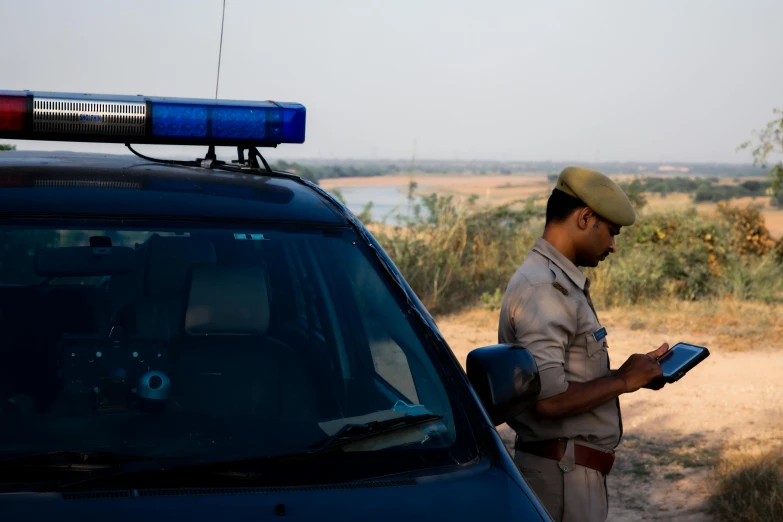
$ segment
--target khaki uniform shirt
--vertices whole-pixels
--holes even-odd
[[[577,267],[543,238],[538,238],[532,250],[512,278],[505,294],[500,315],[498,338],[500,343],[517,344],[529,349],[537,363],[541,382],[540,401],[565,392],[570,382],[587,382],[610,374],[607,337],[596,341],[593,336],[601,327],[589,296],[589,280]],[[520,442],[527,442],[566,438],[603,450],[614,450],[620,442],[622,431],[619,400],[615,399],[579,415],[553,420],[539,419],[530,410],[507,423],[517,432]]]

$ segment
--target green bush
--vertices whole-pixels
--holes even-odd
[[[416,187],[413,183],[409,190],[409,208],[397,216],[402,225],[389,228],[381,227],[376,236],[424,304],[435,313],[451,312],[464,306],[474,306],[483,295],[506,287],[508,280],[534,242],[536,225],[531,224],[540,218],[542,209],[529,202],[521,209],[514,209],[512,205],[496,207],[477,207],[475,197],[463,202],[456,202],[453,197],[432,195],[422,198],[420,204],[415,204],[413,196]]]
[[[719,278],[726,259],[729,228],[728,223],[706,220],[692,210],[685,212],[666,214],[655,214],[642,217],[637,224],[622,233],[617,239],[618,251],[596,268],[587,270],[588,277],[596,280],[594,300],[602,306],[612,306],[651,301],[664,296],[693,300],[712,295],[715,280]]]
[[[744,300],[775,302],[783,300],[783,258],[780,254],[781,243],[776,244],[769,236],[761,215],[755,207],[737,210],[721,205],[718,218],[706,218],[692,211],[644,216],[618,238],[618,252],[596,268],[587,270],[588,276],[595,280],[593,299],[603,307],[652,301],[661,297],[695,300],[717,297],[731,297]]]
[[[618,239],[618,251],[597,267],[585,270],[593,283],[592,297],[599,307],[608,307],[651,302],[660,299],[700,300],[723,297],[772,303],[783,301],[783,242],[771,240],[758,208],[735,209],[720,205],[718,217],[704,217],[693,210],[643,215],[635,225],[624,229]],[[426,306],[436,313],[449,313],[462,307],[480,304],[495,311],[502,300],[502,291],[543,230],[542,208],[529,202],[520,209],[511,205],[499,207],[478,207],[474,198],[458,204],[451,196],[433,195],[423,198],[420,204],[413,204],[414,183],[408,196],[410,208],[399,216],[402,226],[380,228],[377,237]]]
[[[721,280],[721,284],[718,293],[723,297],[729,297],[739,300],[761,301],[767,303],[775,303],[783,300],[783,264],[779,262],[774,254],[769,254],[756,258],[746,258],[736,257],[727,269],[725,275]]]
[[[496,288],[494,293],[484,292],[481,296],[481,300],[484,304],[487,309],[491,311],[495,311],[501,308],[504,296],[504,294],[500,288]]]
[[[611,256],[605,261],[606,265],[596,270],[588,270],[588,275],[591,279],[591,295],[597,306],[602,307],[608,307],[626,304],[634,304],[652,301],[660,297],[664,292],[665,277],[664,272],[664,259],[648,249],[639,248],[619,257]]]

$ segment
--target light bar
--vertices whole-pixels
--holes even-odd
[[[285,143],[305,143],[306,108],[300,104],[269,101],[253,102],[248,101],[85,94],[19,91],[0,91],[0,139],[13,139],[145,144],[212,145],[223,146],[274,146]]]

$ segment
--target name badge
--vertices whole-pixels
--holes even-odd
[[[592,335],[595,341],[598,342],[602,340],[607,336],[607,332],[605,327],[601,327],[601,328],[595,331]]]

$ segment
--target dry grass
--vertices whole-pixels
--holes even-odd
[[[753,349],[761,349],[779,345],[779,341],[783,336],[783,307],[754,302],[730,300],[688,301],[669,299],[650,304],[610,309],[602,314],[609,323],[626,326],[633,330],[649,330],[663,334],[679,334],[683,332],[699,336],[706,335],[712,338],[714,345],[726,351],[743,351]]]
[[[626,306],[599,311],[602,321],[612,327],[642,332],[651,332],[662,336],[673,335],[686,335],[696,338],[709,338],[710,348],[726,352],[739,352],[751,350],[778,348],[783,337],[783,311],[781,307],[752,302],[731,300],[687,301],[668,299],[645,305]],[[450,342],[455,344],[454,350],[461,353],[466,350],[496,342],[498,311],[477,308],[450,314],[438,315],[437,322],[452,325],[459,325],[464,331],[458,331]],[[468,333],[470,338],[462,338]],[[478,335],[477,331],[487,335]]]
[[[751,452],[746,449],[732,454],[723,458],[715,470],[715,478],[709,502],[709,510],[723,521],[755,522],[779,520],[783,519],[783,448],[778,447],[772,450],[764,450]]]

